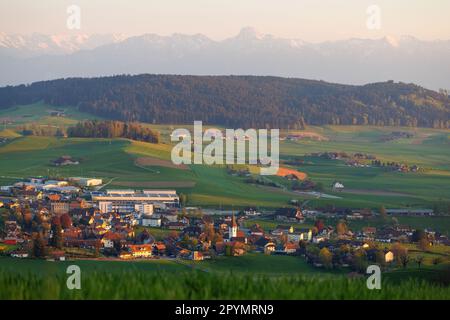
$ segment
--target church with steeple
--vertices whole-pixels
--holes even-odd
[[[237,237],[238,227],[234,214],[232,214],[232,218],[231,223],[229,227],[229,237],[228,237],[230,241],[234,238],[236,238]]]
[[[244,232],[239,230],[238,224],[235,216],[233,212],[232,216],[230,224],[229,222],[228,231],[228,238],[226,238],[227,243],[228,242],[240,242],[247,243],[247,237],[246,237]]]

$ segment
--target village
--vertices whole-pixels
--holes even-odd
[[[433,209],[381,209],[377,212],[369,209],[329,208],[311,208],[293,205],[271,210],[260,210],[254,208],[226,211],[188,207],[184,204],[184,196],[173,190],[101,190],[103,179],[75,177],[64,179],[33,177],[0,189],[0,254],[16,258],[41,259],[56,261],[81,259],[104,260],[160,259],[195,260],[214,259],[219,256],[232,256],[237,257],[250,253],[266,255],[295,255],[318,268],[348,267],[359,272],[371,261],[383,265],[396,264],[405,266],[412,261],[408,256],[407,245],[413,244],[424,250],[434,245],[450,245],[448,236],[430,229],[421,230],[391,222],[376,228],[368,226],[353,230],[348,226],[353,222],[384,218],[395,221],[395,216],[434,216]]]

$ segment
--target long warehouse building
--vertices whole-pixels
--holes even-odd
[[[132,210],[137,204],[145,204],[162,203],[171,207],[179,207],[179,197],[175,190],[145,190],[141,191],[129,190],[107,190],[106,194],[92,194],[92,201],[98,201],[100,205],[111,208],[119,209],[120,207],[124,211]]]

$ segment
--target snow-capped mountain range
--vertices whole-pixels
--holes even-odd
[[[0,33],[0,85],[10,85],[66,77],[84,77],[123,74],[158,73],[171,74],[215,75],[268,75],[314,79],[350,84],[360,84],[379,81],[393,80],[416,83],[431,89],[450,88],[450,40],[424,41],[409,36],[401,37],[386,37],[378,39],[353,39],[315,43],[306,42],[299,39],[287,39],[259,33],[251,28],[244,28],[237,36],[220,41],[215,41],[201,34],[192,35],[176,34],[169,36],[161,36],[154,34],[147,34],[128,38],[122,35],[8,35]]]
[[[70,54],[82,50],[86,50],[93,49],[99,46],[119,42],[126,38],[122,35],[111,34],[99,35],[76,34],[74,35],[67,34],[63,35],[46,35],[35,33],[28,35],[20,35],[16,34],[12,35],[8,35],[4,33],[0,33],[0,53],[7,55],[21,57],[31,57],[41,55],[55,55]]]

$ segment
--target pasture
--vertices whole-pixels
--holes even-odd
[[[279,268],[280,263],[285,273],[274,276],[264,274],[240,273],[226,271],[226,267],[236,267],[233,261],[224,263],[223,272],[203,272],[184,265],[159,261],[151,262],[105,262],[93,261],[53,262],[34,260],[13,260],[9,258],[0,258],[0,299],[152,299],[249,299],[253,300],[270,299],[442,299],[449,299],[450,288],[436,284],[432,281],[418,280],[414,278],[398,283],[398,279],[405,279],[405,271],[391,274],[382,281],[382,290],[367,290],[365,278],[350,278],[343,276],[316,277],[303,272],[304,267],[290,263],[286,266],[287,261],[280,260],[278,265],[271,262],[265,268]],[[70,264],[78,264],[81,269],[81,290],[68,290],[66,284],[66,267]],[[436,274],[431,269],[427,274],[428,280],[432,280]],[[292,272],[287,269],[295,267],[299,272]],[[415,273],[407,271],[407,276]],[[284,257],[292,259],[300,259],[293,257]],[[424,272],[420,271],[422,279]]]
[[[366,207],[377,209],[382,205],[388,208],[401,207],[432,207],[437,204],[444,207],[450,203],[450,131],[421,128],[405,128],[358,126],[338,126],[308,127],[306,131],[301,131],[303,138],[297,141],[280,141],[280,155],[282,160],[301,157],[303,165],[287,167],[291,169],[306,173],[309,178],[323,186],[323,192],[338,197],[334,199],[296,194],[288,189],[292,183],[283,177],[270,176],[264,178],[271,181],[282,188],[248,184],[244,178],[227,174],[224,166],[191,165],[178,168],[170,163],[171,142],[169,136],[173,129],[180,127],[192,128],[192,124],[184,125],[163,125],[143,124],[161,132],[161,144],[152,144],[121,139],[86,139],[20,136],[14,130],[22,123],[36,123],[40,125],[67,126],[88,118],[96,118],[71,107],[52,107],[38,103],[30,106],[19,106],[1,111],[0,118],[13,120],[1,131],[8,140],[0,146],[0,184],[7,184],[32,175],[46,175],[55,177],[86,176],[103,178],[109,188],[171,188],[187,194],[189,205],[213,206],[226,208],[250,206],[270,208],[288,205],[290,200],[307,200],[310,206],[334,205],[359,208]],[[375,167],[350,167],[341,160],[329,160],[310,156],[311,153],[326,151],[372,154],[382,161],[405,163],[423,168],[423,172],[400,173]],[[79,166],[53,167],[50,162],[63,154],[82,159]],[[385,139],[390,133],[399,131],[412,133],[412,138]],[[345,186],[344,192],[334,192],[331,187],[333,181],[341,181]],[[64,110],[65,117],[49,116],[53,110]],[[299,132],[281,131],[282,136]]]
[[[52,106],[42,103],[37,103],[30,105],[22,105],[0,110],[0,123],[4,123],[4,128],[15,128],[16,126],[28,123],[34,123],[38,125],[66,126],[76,124],[78,121],[88,119],[98,119],[98,117],[79,111],[77,108],[69,106]],[[52,112],[59,111],[65,116],[52,116]]]

